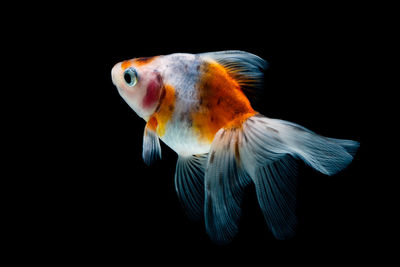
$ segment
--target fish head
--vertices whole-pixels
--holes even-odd
[[[161,95],[163,87],[163,80],[161,75],[157,68],[156,57],[149,58],[136,58],[118,63],[112,68],[111,74],[113,83],[117,88],[120,95],[136,113],[147,121],[152,114],[156,111]]]

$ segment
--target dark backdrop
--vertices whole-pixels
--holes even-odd
[[[30,198],[25,205],[26,217],[31,222],[24,230],[28,236],[33,235],[28,246],[37,246],[51,254],[60,255],[59,259],[69,259],[76,255],[100,258],[137,260],[162,258],[166,255],[176,261],[183,255],[190,255],[194,259],[208,259],[209,255],[223,256],[234,260],[241,255],[245,258],[282,259],[315,259],[315,255],[325,254],[327,259],[334,259],[342,255],[359,256],[353,248],[361,246],[365,254],[380,244],[374,241],[380,234],[374,226],[382,210],[371,197],[380,188],[373,185],[374,172],[368,166],[372,166],[369,122],[374,116],[368,101],[376,85],[371,67],[374,56],[371,52],[370,31],[375,27],[374,20],[364,14],[362,6],[307,6],[278,9],[260,6],[215,9],[212,5],[197,11],[193,6],[171,12],[162,9],[156,13],[149,7],[143,10],[133,4],[117,8],[71,8],[70,12],[55,11],[34,27],[37,39],[42,39],[33,57],[46,66],[47,76],[44,104],[37,107],[40,112],[40,120],[31,122],[45,129],[34,135],[35,151],[41,151],[32,167],[39,175],[22,183]],[[149,168],[142,162],[142,138],[145,122],[136,115],[121,98],[111,81],[110,72],[114,64],[129,58],[167,54],[178,52],[195,53],[231,49],[244,50],[258,55],[268,61],[269,67],[266,73],[265,93],[253,107],[266,116],[292,121],[324,136],[356,140],[362,145],[350,167],[334,177],[323,176],[300,163],[299,188],[299,233],[290,241],[276,241],[268,229],[258,205],[254,189],[251,185],[245,194],[239,232],[230,245],[215,246],[206,235],[203,222],[192,222],[187,219],[175,193],[173,180],[177,154],[162,143],[162,160]]]

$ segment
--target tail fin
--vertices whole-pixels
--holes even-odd
[[[296,201],[295,179],[296,173],[296,159],[302,159],[306,164],[327,175],[332,175],[343,169],[351,162],[360,143],[353,141],[328,138],[318,135],[299,125],[285,121],[268,118],[258,114],[247,119],[240,128],[219,129],[212,143],[205,173],[205,210],[206,230],[214,241],[220,243],[226,243],[235,235],[240,211],[241,193],[244,186],[253,181],[255,185],[258,200],[269,228],[277,239],[285,239],[293,236],[297,222],[295,213]]]
[[[280,149],[293,156],[301,158],[305,163],[324,174],[329,175],[335,174],[349,165],[359,146],[357,141],[328,138],[321,136],[297,124],[281,120],[267,118],[261,115],[257,115],[249,119],[256,124],[253,127],[263,128],[273,133],[265,133],[267,139],[273,136],[273,137],[280,140]]]

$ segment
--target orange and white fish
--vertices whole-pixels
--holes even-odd
[[[112,80],[122,97],[135,112],[147,122],[144,132],[143,147],[143,159],[148,164],[161,157],[160,139],[178,154],[175,176],[175,187],[182,204],[189,217],[196,219],[204,218],[207,232],[213,241],[219,243],[228,243],[237,232],[242,193],[245,186],[254,181],[259,203],[267,223],[274,236],[279,239],[285,239],[293,236],[297,221],[295,213],[296,198],[294,177],[298,158],[323,174],[333,175],[347,166],[352,160],[359,145],[356,141],[327,138],[316,134],[301,126],[290,122],[265,117],[253,109],[246,95],[263,87],[263,71],[267,65],[266,61],[256,55],[241,51],[224,51],[207,53],[193,54],[178,53],[169,55],[132,59],[116,64],[112,70]]]

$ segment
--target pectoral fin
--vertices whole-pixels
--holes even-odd
[[[144,132],[143,143],[143,152],[142,156],[144,161],[147,165],[149,165],[153,164],[156,160],[161,159],[161,149],[159,141],[159,137],[158,137],[156,132],[157,122],[154,118],[150,119],[146,125]]]

